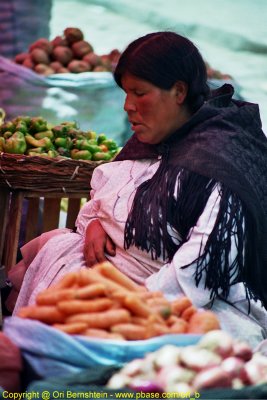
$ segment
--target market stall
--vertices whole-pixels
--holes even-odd
[[[113,398],[129,392],[136,398],[248,398],[267,395],[267,350],[264,342],[256,349],[245,342],[232,337],[222,329],[219,319],[214,312],[194,306],[189,297],[180,297],[173,300],[167,299],[162,291],[149,291],[122,273],[108,261],[89,268],[82,268],[65,275],[50,286],[36,294],[35,303],[16,310],[15,315],[4,318],[2,341],[10,340],[17,353],[17,363],[11,366],[16,373],[16,381],[9,386],[4,375],[0,377],[0,396],[8,391],[26,393],[44,392],[47,399],[53,395],[63,398],[80,393],[90,398]],[[67,61],[56,59],[56,47],[63,47],[64,58],[74,44],[84,40],[80,35],[71,43],[64,30],[65,37],[54,38],[54,47],[44,51],[44,46],[52,44],[41,40],[30,49],[31,57],[27,54],[17,58],[18,65],[4,59],[1,66],[4,82],[9,82],[3,106],[7,111],[7,118],[0,127],[0,188],[0,260],[8,272],[15,265],[22,228],[23,206],[27,200],[26,218],[24,222],[23,243],[28,242],[39,234],[58,227],[62,199],[68,199],[66,227],[72,229],[83,199],[89,199],[90,182],[94,169],[101,164],[112,161],[119,152],[124,136],[124,114],[118,114],[118,119],[110,119],[110,115],[117,113],[117,106],[122,110],[122,97],[117,97],[115,86],[110,85],[112,74],[99,65],[93,69],[86,56],[92,52],[87,43],[82,43],[85,53]],[[209,70],[210,78],[216,86],[216,80],[231,80],[231,77]],[[58,100],[63,92],[64,101],[68,98],[72,104],[79,98],[75,113]],[[16,91],[22,98],[26,92],[31,93],[32,102],[22,105],[14,95]],[[110,112],[106,122],[99,105]],[[79,70],[71,70],[73,61],[79,61]],[[67,115],[80,121],[61,121]],[[33,92],[24,86],[25,82],[35,88]],[[39,224],[41,198],[42,202],[41,228]],[[50,94],[55,95],[56,103],[51,102]],[[88,101],[88,84],[91,96]],[[66,95],[65,88],[72,88]]]

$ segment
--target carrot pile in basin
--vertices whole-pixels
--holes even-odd
[[[211,330],[220,329],[219,321],[213,312],[199,309],[193,306],[188,297],[181,297],[169,302],[160,291],[152,292],[134,282],[110,263],[104,262],[90,269],[84,268],[76,272],[68,273],[56,284],[41,292],[37,296],[35,305],[23,307],[19,310],[18,317],[38,320],[66,333],[83,335],[91,337],[116,339],[121,340],[142,340],[165,334],[203,334]]]

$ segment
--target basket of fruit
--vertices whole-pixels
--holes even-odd
[[[40,191],[46,191],[79,192],[88,190],[92,173],[95,167],[114,158],[120,149],[113,139],[108,139],[103,133],[99,134],[90,130],[86,131],[79,129],[76,122],[63,122],[57,125],[51,125],[42,117],[19,116],[0,125],[0,186],[4,188]]]

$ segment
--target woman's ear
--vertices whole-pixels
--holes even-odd
[[[185,99],[187,95],[188,89],[188,84],[182,81],[177,81],[174,86],[175,86],[175,91],[177,104],[181,105],[182,104],[183,104]]]

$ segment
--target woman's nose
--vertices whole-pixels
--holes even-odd
[[[131,100],[129,96],[127,95],[125,99],[124,106],[124,110],[127,112],[131,111],[135,111],[136,109],[135,103]]]

